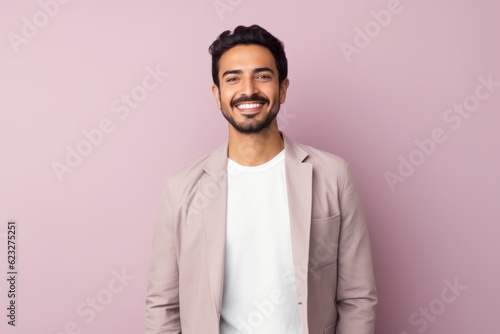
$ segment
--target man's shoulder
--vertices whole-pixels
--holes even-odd
[[[213,152],[210,152],[195,160],[183,165],[170,174],[167,179],[170,182],[179,182],[198,179],[203,173],[203,169]]]
[[[307,156],[303,162],[312,164],[313,176],[313,180],[314,184],[323,186],[328,185],[327,188],[340,190],[344,188],[348,180],[352,180],[353,176],[349,163],[343,158],[336,154],[312,146],[299,143],[296,143],[297,147],[300,147],[303,151],[307,152]]]
[[[188,190],[196,185],[196,184],[202,177],[205,172],[205,167],[214,154],[224,148],[220,145],[219,147],[204,155],[196,160],[190,162],[179,167],[175,170],[167,177],[166,181],[166,185],[170,187],[171,191],[175,192],[183,190]]]
[[[300,143],[293,143],[304,150],[308,154],[304,162],[308,162],[318,167],[323,167],[336,170],[342,171],[346,168],[348,164],[346,160],[338,155],[328,151],[312,146]]]

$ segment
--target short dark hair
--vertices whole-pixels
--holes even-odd
[[[214,84],[218,87],[220,87],[219,76],[218,78],[219,66],[219,62],[222,55],[232,47],[242,44],[247,45],[254,44],[261,45],[269,49],[273,55],[275,60],[279,75],[279,82],[280,84],[286,79],[288,74],[287,61],[283,43],[263,28],[255,24],[247,27],[241,25],[236,27],[232,34],[229,29],[219,35],[217,39],[213,42],[209,48],[209,52],[212,57],[212,76]]]

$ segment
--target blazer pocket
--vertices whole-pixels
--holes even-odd
[[[311,269],[316,270],[328,265],[333,264],[337,262],[338,246],[340,223],[340,214],[329,217],[312,219],[311,222],[310,245],[309,262]]]

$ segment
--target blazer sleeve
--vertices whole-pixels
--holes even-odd
[[[159,212],[154,233],[152,247],[152,256],[149,269],[146,302],[146,334],[166,334],[181,333],[180,313],[179,302],[179,278],[178,259],[176,249],[176,230],[175,217],[178,216],[174,213],[175,207],[168,183],[161,197]]]
[[[377,298],[368,230],[362,205],[358,191],[350,166],[345,162],[345,176],[342,189],[339,195],[341,218],[338,252],[338,259],[337,304],[338,317],[336,334],[373,334],[375,326],[375,317]]]

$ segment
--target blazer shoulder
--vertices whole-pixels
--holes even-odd
[[[343,172],[348,166],[348,162],[343,158],[333,153],[326,151],[304,144],[296,143],[298,146],[308,153],[308,155],[304,161],[311,163],[316,167],[322,167],[328,170],[333,171]]]
[[[308,153],[308,154],[304,162],[311,163],[313,170],[313,179],[316,184],[328,185],[327,187],[335,189],[340,195],[346,187],[346,184],[350,184],[350,182],[354,182],[352,171],[348,162],[343,158],[330,152],[307,145],[301,144],[297,144],[301,148]]]
[[[227,142],[210,152],[204,155],[198,159],[179,168],[169,175],[164,183],[163,192],[169,191],[172,196],[177,203],[183,202],[189,195],[194,193],[199,181],[205,176],[208,166],[213,166],[214,161],[218,161],[219,167],[222,165],[219,160],[224,151],[224,148],[227,147]]]
[[[189,188],[197,183],[198,180],[200,179],[204,172],[203,168],[212,153],[209,153],[194,161],[189,163],[182,166],[177,169],[167,177],[166,182],[166,186],[170,186],[170,191],[177,194],[184,189]]]

